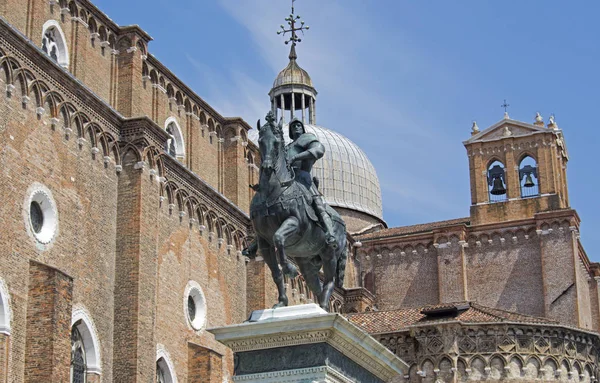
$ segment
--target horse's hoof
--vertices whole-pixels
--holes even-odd
[[[288,305],[284,302],[279,302],[272,306],[273,309],[284,307],[285,307]]]

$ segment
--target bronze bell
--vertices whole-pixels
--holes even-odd
[[[535,184],[532,177],[531,173],[530,173],[526,175],[526,177],[525,182],[523,186],[526,187],[534,187],[535,185]]]
[[[489,192],[493,195],[502,195],[506,194],[506,190],[503,183],[501,178],[500,177],[496,177],[493,181],[493,187],[491,191]]]

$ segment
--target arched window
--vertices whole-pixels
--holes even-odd
[[[42,50],[47,54],[55,61],[64,68],[68,68],[69,62],[69,56],[65,36],[59,24],[56,20],[49,20],[43,25],[42,42]]]
[[[4,284],[3,280],[0,278],[0,334],[10,335],[10,324],[11,324],[9,304],[9,297],[8,290]]]
[[[85,366],[85,373],[88,377],[90,374],[97,375],[101,375],[102,371],[100,347],[99,339],[94,324],[86,310],[80,307],[75,309],[74,309],[71,320],[72,328],[72,336],[77,332],[77,338],[82,348],[82,353]],[[76,359],[72,359],[72,365],[75,360]]]
[[[156,382],[159,383],[166,383],[165,371],[164,370],[161,366],[160,361],[157,362],[156,371]]]
[[[77,328],[77,324],[72,327],[71,338],[71,343],[72,347],[71,352],[71,383],[85,383],[87,370],[86,361],[85,351],[83,341],[81,334]]]
[[[179,160],[183,160],[185,157],[185,149],[183,136],[181,132],[180,128],[175,118],[171,117],[165,122],[165,130],[170,136],[165,145],[165,151],[171,156]]]
[[[160,356],[159,356],[156,363],[156,383],[177,383],[176,377],[173,371],[173,366],[169,358],[166,353],[162,349],[158,352]]]
[[[488,166],[487,177],[489,196],[490,202],[496,202],[505,201],[507,198],[507,194],[505,173],[505,169],[503,164],[499,161],[494,161]]]
[[[521,194],[522,198],[532,197],[539,195],[539,182],[537,170],[537,164],[535,160],[530,156],[525,156],[521,161],[519,167],[519,178],[520,182]]]

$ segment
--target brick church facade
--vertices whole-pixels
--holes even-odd
[[[243,322],[252,310],[269,307],[277,300],[270,273],[261,261],[249,261],[240,254],[252,235],[248,212],[260,160],[258,149],[249,137],[250,126],[240,118],[223,116],[148,52],[149,35],[137,26],[119,26],[87,0],[34,1],[0,0],[0,194],[2,198],[0,242],[0,382],[230,382],[234,363],[232,353],[204,329]],[[337,289],[330,305],[413,365],[404,380],[426,382],[476,380],[530,381],[534,380],[595,381],[597,375],[600,319],[599,266],[590,262],[579,240],[579,217],[569,204],[566,176],[567,151],[562,133],[555,122],[527,124],[507,118],[465,141],[471,175],[472,206],[470,218],[388,229],[380,218],[339,205],[351,228],[349,239],[352,248],[343,289]],[[301,278],[286,281],[292,304],[308,303],[312,297]]]

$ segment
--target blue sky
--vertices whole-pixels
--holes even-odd
[[[546,120],[553,112],[565,136],[570,155],[568,175],[571,204],[582,218],[582,240],[590,259],[600,262],[600,242],[594,233],[600,231],[597,188],[600,184],[592,159],[600,134],[595,113],[600,102],[600,47],[598,43],[600,3],[591,0],[572,2],[548,0],[464,1],[336,0],[296,0],[296,10],[311,27],[298,47],[298,63],[309,72],[319,93],[317,100],[317,124],[342,133],[361,146],[377,170],[383,193],[384,217],[390,227],[468,216],[470,200],[467,156],[461,141],[469,138],[472,119],[483,129],[503,118],[502,101],[508,99],[510,118],[532,123],[538,110]],[[154,38],[148,49],[207,101],[224,115],[244,117],[251,126],[269,110],[268,92],[276,75],[287,63],[288,48],[276,31],[291,9],[289,0],[187,0],[177,1],[155,0],[96,0],[95,4],[120,25],[138,24]]]

